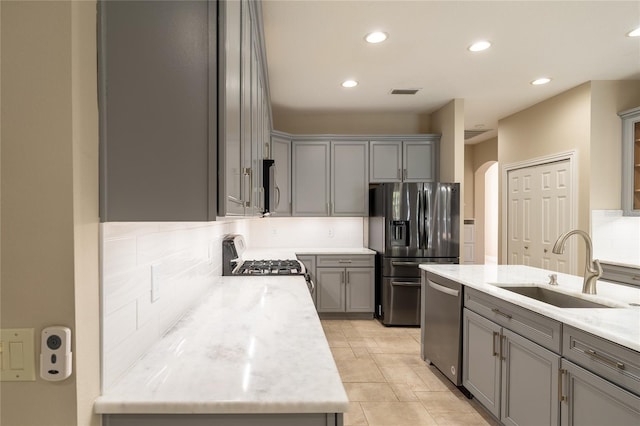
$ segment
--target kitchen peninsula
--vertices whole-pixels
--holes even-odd
[[[95,402],[95,411],[102,415],[106,425],[202,425],[215,420],[215,425],[342,425],[342,414],[348,410],[348,400],[305,281],[302,276],[274,277],[220,277],[199,305],[187,314],[130,369]]]

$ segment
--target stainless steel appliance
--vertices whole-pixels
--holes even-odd
[[[434,365],[457,386],[462,386],[462,376],[461,372],[462,360],[462,338],[461,334],[462,326],[461,322],[463,301],[463,287],[460,283],[423,271],[425,286],[425,292],[422,296],[422,311],[421,316],[423,320],[421,327],[421,356],[425,361],[429,361]]]
[[[305,279],[308,287],[312,295],[315,290],[315,286],[305,268],[303,263],[296,259],[285,259],[243,260],[242,255],[247,247],[243,236],[238,234],[231,234],[224,237],[222,243],[222,250],[223,276],[239,275],[254,276],[277,275],[302,275]]]
[[[369,241],[369,247],[377,252],[376,261],[376,315],[384,325],[403,325],[416,326],[420,325],[420,271],[418,267],[419,263],[459,263],[459,212],[460,208],[459,183],[383,183],[370,190]]]

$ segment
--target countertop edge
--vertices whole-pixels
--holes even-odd
[[[586,314],[592,313],[594,317],[598,315],[602,318],[608,317],[614,320],[623,317],[637,318],[640,322],[640,308],[606,308],[602,309],[590,308],[571,309],[567,308],[558,308],[502,289],[492,283],[502,283],[498,279],[490,281],[476,282],[469,279],[465,279],[447,270],[454,266],[458,268],[467,267],[479,269],[482,265],[451,265],[443,266],[439,265],[421,264],[420,269],[457,281],[464,285],[536,313],[604,339],[634,351],[640,352],[640,339],[635,340],[633,336],[626,336],[612,332],[606,324],[600,325],[586,322]],[[495,265],[488,267],[492,272],[513,270],[515,275],[537,274],[541,277],[545,277],[550,273],[556,272],[522,265]],[[581,286],[582,277],[565,274],[558,274],[561,282],[569,282],[573,284],[568,290],[575,291],[576,283]],[[543,285],[539,280],[532,279],[527,281],[532,284]]]

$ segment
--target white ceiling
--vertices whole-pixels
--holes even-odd
[[[311,111],[331,111],[431,113],[455,98],[465,99],[465,130],[495,129],[468,142],[478,142],[494,135],[498,120],[590,80],[640,79],[640,38],[625,37],[629,31],[640,26],[640,1],[403,1],[262,0],[271,101],[274,106]],[[386,31],[390,36],[386,42],[375,45],[364,42],[364,35],[374,30]],[[471,43],[481,39],[492,41],[492,47],[488,51],[472,53],[466,49]],[[421,88],[417,95],[389,95],[393,88]],[[542,76],[552,77],[552,82],[543,86],[531,86],[530,81]],[[341,82],[347,79],[356,79],[360,84],[354,89],[341,88]]]

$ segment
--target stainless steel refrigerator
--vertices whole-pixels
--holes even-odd
[[[420,271],[418,267],[419,263],[459,263],[460,207],[460,192],[458,183],[384,183],[370,189],[369,238],[369,247],[377,252],[376,259],[376,315],[384,325],[420,325]]]

